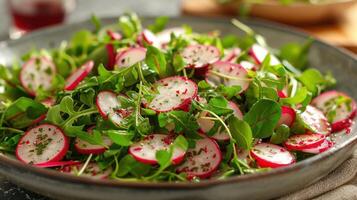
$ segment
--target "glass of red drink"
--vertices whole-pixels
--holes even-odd
[[[10,31],[10,38],[17,38],[27,32],[35,30],[44,27],[59,24],[65,20],[66,14],[69,10],[73,8],[75,1],[73,0],[7,0],[13,22],[13,27]]]

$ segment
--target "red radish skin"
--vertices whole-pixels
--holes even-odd
[[[56,99],[52,97],[49,97],[49,98],[42,100],[41,103],[48,108],[52,107],[56,102]]]
[[[79,161],[53,161],[55,162],[50,162],[42,164],[36,164],[36,166],[42,168],[46,168],[61,167],[69,165],[76,165],[82,163]]]
[[[70,75],[67,79],[66,82],[65,90],[70,91],[75,89],[79,84],[92,70],[94,66],[94,62],[91,60],[84,64]]]
[[[346,129],[352,125],[353,120],[355,117],[357,113],[357,109],[356,102],[350,97],[344,93],[333,90],[334,91],[328,91],[321,94],[312,101],[312,105],[316,106],[319,109],[324,113],[327,114],[329,111],[328,104],[332,104],[330,103],[336,104],[332,101],[336,98],[343,97],[345,97],[352,100],[350,105],[351,109],[352,110],[348,110],[348,107],[344,104],[340,105],[336,110],[336,116],[331,123],[332,132],[338,132],[343,130]]]
[[[264,61],[265,57],[269,54],[269,51],[263,47],[257,44],[254,44],[249,51],[249,55],[254,59],[256,63],[260,65]],[[270,54],[270,65],[276,65],[280,64],[280,62],[274,55]]]
[[[300,114],[300,117],[304,123],[305,123],[310,127],[312,132],[320,134],[329,135],[331,132],[331,128],[330,124],[325,116],[320,110],[313,106],[309,105],[308,105],[303,113]]]
[[[60,161],[64,157],[67,152],[69,147],[69,143],[68,139],[59,127],[51,124],[43,124],[30,129],[20,138],[16,150],[16,157],[21,161],[25,163],[38,165],[39,164],[44,164],[52,162]]]
[[[160,43],[158,39],[155,35],[154,33],[153,33],[149,30],[145,29],[141,34],[143,40],[148,44],[154,46],[158,48],[160,47]]]
[[[278,91],[277,91],[279,98],[287,98],[288,97],[285,93],[284,91],[280,90]]]
[[[302,152],[314,154],[318,154],[326,151],[334,146],[334,143],[328,140],[323,140],[325,141],[318,146],[313,148],[305,149],[301,150]]]
[[[213,121],[209,119],[198,118],[197,121],[200,127],[200,129],[203,133],[207,133],[212,129],[214,125],[214,121]],[[218,132],[211,136],[211,138],[221,141],[225,141],[230,139],[230,137],[226,131],[224,130],[219,130]],[[239,108],[234,102],[230,101],[228,103],[228,108],[232,109],[234,112],[233,111],[234,116],[238,118],[239,119],[243,119],[243,115]],[[204,116],[205,117],[210,115],[206,112],[202,112],[200,116]]]
[[[184,60],[187,64],[187,66],[186,67],[199,69],[197,68],[207,68],[209,64],[211,64],[219,60],[220,56],[220,52],[219,51],[216,47],[212,46],[204,45],[192,45],[187,47],[186,47],[181,54]]]
[[[95,179],[97,180],[104,179],[108,178],[112,172],[113,171],[111,167],[108,168],[104,171],[102,171],[98,165],[97,163],[91,162],[93,163],[89,163],[82,174],[79,176],[84,177]],[[59,170],[61,172],[70,174],[75,175],[80,171],[84,164],[75,164],[73,165],[69,165],[65,166]]]
[[[116,40],[121,40],[122,39],[122,35],[120,33],[110,30],[105,31],[107,32],[107,34],[110,38],[110,39],[115,41]]]
[[[42,56],[37,58],[34,57],[28,60],[23,66],[21,70],[19,75],[19,79],[21,84],[28,94],[32,96],[36,96],[36,91],[41,88],[43,90],[47,91],[51,89],[52,87],[52,82],[55,76],[56,72],[56,67],[53,62],[46,57]]]
[[[154,165],[158,163],[156,159],[156,152],[160,150],[168,150],[175,138],[171,135],[157,134],[152,134],[147,136],[142,140],[130,146],[128,151],[130,155],[131,155],[138,161],[145,164],[149,164]],[[173,154],[171,160],[172,164],[176,165],[182,162],[186,153],[185,151],[179,148],[175,147],[173,151]]]
[[[114,68],[115,62],[115,56],[116,58],[115,50],[113,44],[107,44],[106,47],[106,49],[108,57],[107,66],[106,65],[107,69],[112,70]]]
[[[256,161],[259,167],[266,168],[264,167],[275,168],[282,167],[290,165],[296,162],[296,160],[293,154],[292,154],[287,150],[283,147],[276,145],[268,143],[259,143],[254,146],[250,152],[250,154]]]
[[[291,127],[295,120],[295,115],[296,117],[295,110],[287,106],[282,106],[281,108],[282,112],[281,117],[278,122],[277,125],[277,127],[281,125],[282,124],[284,124],[290,127]]]
[[[118,96],[117,94],[113,92],[108,90],[104,90],[104,91],[99,92],[96,98],[96,105],[101,116],[105,119],[109,119],[115,124],[119,126],[120,126],[122,120],[129,115],[130,115],[131,111],[130,109],[122,109],[121,106],[119,99],[118,101]],[[122,96],[124,95],[118,94]]]
[[[226,62],[236,63],[237,60],[241,52],[241,49],[237,48],[233,48],[225,51],[225,56],[220,60]]]
[[[212,63],[212,67],[208,72],[206,77],[206,81],[210,84],[214,86],[216,86],[220,84],[223,84],[227,86],[232,86],[237,85],[241,86],[241,92],[245,91],[249,86],[248,74],[247,70],[240,65],[227,62],[218,61],[213,64]],[[233,77],[231,78],[224,78],[214,74],[216,72],[222,74],[226,76]]]
[[[188,150],[186,154],[186,159],[182,164],[177,167],[177,172],[182,173],[182,172],[187,174],[188,179],[193,179],[191,178],[198,177],[202,179],[209,178],[216,171],[222,159],[222,154],[218,145],[214,140],[207,137],[197,140],[196,143],[195,148]]]
[[[174,76],[159,80],[155,84],[156,89],[158,93],[150,103],[146,103],[147,107],[158,112],[166,112],[179,109],[183,110],[187,110],[188,106],[190,105],[191,101],[195,99],[197,95],[198,88],[195,82],[191,80],[184,77],[178,76]]]
[[[305,134],[300,134],[291,136],[284,142],[284,146],[288,149],[291,150],[298,150],[309,149],[317,147],[322,144],[325,140],[326,136],[321,134],[307,133]]]
[[[35,125],[39,123],[45,119],[46,118],[46,114],[43,114],[41,115],[32,122],[32,125]]]
[[[104,146],[100,145],[94,145],[77,137],[75,140],[74,146],[77,152],[81,154],[96,154],[96,155],[104,153],[106,150],[106,148]],[[112,145],[113,143],[109,137],[105,136],[103,136],[103,143],[108,147]],[[96,127],[93,126],[87,129],[88,134],[92,134],[92,130]]]
[[[118,54],[116,57],[116,67],[118,68],[125,67],[129,67],[135,64],[144,60],[146,56],[146,49],[141,47],[133,47],[127,49],[123,52]]]

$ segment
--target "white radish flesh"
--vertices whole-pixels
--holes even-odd
[[[144,60],[146,56],[146,49],[141,47],[134,47],[127,49],[123,52],[118,54],[116,57],[116,67],[118,68],[125,67],[129,67],[135,64]]]
[[[175,76],[169,77],[158,81],[154,84],[158,93],[154,98],[147,106],[149,108],[158,112],[165,112],[177,109],[181,109],[186,108],[190,104],[192,100],[196,98],[197,94],[198,87],[197,87],[196,83],[184,77]]]
[[[70,91],[70,90],[74,90],[85,77],[90,73],[94,66],[94,62],[91,60],[84,64],[70,75],[66,80],[66,83],[65,90]]]
[[[214,46],[202,45],[192,45],[187,47],[186,47],[181,54],[188,67],[199,68],[206,67],[210,64],[214,63],[215,62],[220,59],[220,54],[219,50],[215,47]]]
[[[280,64],[280,62],[273,54],[269,54],[269,51],[263,47],[257,44],[254,44],[251,48],[249,52],[249,53],[257,63],[258,64],[262,64],[262,63],[268,54],[270,55],[270,65],[276,65]]]
[[[37,91],[40,89],[47,91],[51,89],[52,87],[52,83],[56,73],[56,68],[53,62],[47,58],[43,56],[43,57],[32,58],[25,63],[22,68],[20,72],[20,78],[19,76],[20,82],[21,84],[24,88],[30,95],[35,96]]]
[[[305,134],[301,134],[290,136],[284,143],[284,145],[287,149],[292,150],[300,150],[313,148],[318,146],[322,143],[323,143],[326,137],[325,135],[311,133],[307,133]]]
[[[147,164],[157,164],[156,153],[160,150],[168,150],[175,138],[171,135],[157,134],[152,134],[147,136],[142,140],[130,146],[129,150],[128,150],[131,155],[138,161]],[[171,160],[172,164],[179,164],[184,158],[186,152],[184,150],[177,147],[174,147]]]
[[[31,129],[27,131],[24,135],[19,141],[16,150],[16,154],[17,158],[23,162],[31,164],[44,164],[50,162],[58,161],[62,159],[65,155],[69,147],[68,138],[64,134],[61,129],[54,125],[48,124],[42,124]]]
[[[295,158],[293,154],[292,154],[284,148],[280,146],[268,143],[259,143],[254,146],[250,152],[251,156],[255,159],[259,167],[265,167],[276,168],[290,165],[294,163],[295,163]]]
[[[330,134],[331,130],[330,124],[324,114],[318,109],[313,106],[309,105],[308,105],[305,110],[304,112],[299,115],[298,115],[300,119],[311,131],[315,133],[327,135]]]
[[[109,177],[112,172],[112,168],[110,167],[103,171],[100,168],[96,163],[93,162],[88,164],[82,174],[80,174],[81,177],[85,177],[95,179],[105,179]],[[74,164],[76,165],[71,165],[65,166],[61,169],[60,170],[61,172],[70,174],[75,175],[77,175],[79,171],[83,168],[84,164]]]
[[[305,149],[301,150],[302,152],[314,154],[318,154],[323,152],[326,151],[334,146],[334,143],[328,140],[323,140],[325,141],[318,146],[313,148]]]
[[[169,28],[162,31],[156,34],[157,37],[161,44],[164,45],[170,42],[171,38],[171,34],[176,35],[174,36],[178,37],[184,34],[185,32],[185,30],[183,28],[179,27],[172,27],[174,28]]]
[[[77,138],[75,139],[75,143],[74,145],[77,152],[81,154],[99,154],[104,153],[106,149],[105,147],[101,145],[97,145],[91,144],[90,143],[79,138]],[[112,145],[113,143],[110,138],[106,136],[102,136],[103,142],[108,147]],[[91,127],[87,129],[88,134],[92,134],[92,129],[93,131],[94,127]]]
[[[281,109],[282,110],[281,117],[278,122],[277,127],[281,125],[282,124],[284,124],[290,127],[294,123],[295,119],[295,113],[294,109],[291,108],[286,106],[282,106]]]

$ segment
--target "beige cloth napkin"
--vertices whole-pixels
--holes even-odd
[[[296,192],[283,197],[278,200],[306,200],[310,199],[319,200],[357,200],[357,149],[351,158],[349,159],[327,176],[316,183],[308,187]]]

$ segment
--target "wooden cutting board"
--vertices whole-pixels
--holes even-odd
[[[352,51],[357,54],[357,3],[354,6],[344,12],[336,21],[332,22],[326,22],[322,24],[306,25],[293,25],[296,27],[302,29],[307,32],[318,38],[323,40],[331,44],[338,46],[343,47]],[[183,13],[188,15],[211,16],[233,16],[237,15],[237,9],[232,6],[221,6],[217,4],[210,0],[183,0],[182,7]]]

